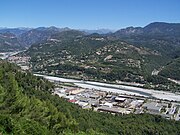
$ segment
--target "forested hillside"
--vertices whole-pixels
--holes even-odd
[[[51,95],[51,91],[53,90],[53,85],[49,82],[41,78],[34,77],[31,73],[22,72],[19,68],[12,64],[2,61],[0,63],[0,133],[4,135],[5,134],[23,135],[32,134],[39,135],[60,134],[71,135],[75,134],[84,135],[84,134],[91,135],[103,134],[112,135],[116,135],[120,134],[125,135],[153,134],[164,135],[175,135],[180,134],[180,123],[173,121],[164,119],[159,116],[155,116],[147,114],[137,115],[132,114],[123,116],[116,116],[104,113],[100,113],[94,112],[90,110],[82,110],[77,106],[66,101],[56,96]]]
[[[121,81],[132,82],[136,82],[146,84],[146,88],[152,88],[161,90],[174,91],[180,91],[179,86],[163,77],[159,76],[152,76],[152,72],[160,68],[170,62],[171,58],[155,50],[150,49],[145,47],[137,47],[133,45],[123,41],[116,39],[109,39],[108,37],[97,34],[85,35],[82,32],[73,30],[69,30],[52,35],[49,39],[41,43],[34,44],[23,54],[31,57],[32,71],[38,73],[43,74],[47,74],[64,77],[81,79],[86,80],[100,81],[111,82]]]
[[[123,40],[136,46],[146,47],[160,52],[165,55],[167,55],[170,57],[176,57],[180,55],[180,37],[179,39],[180,33],[180,24],[178,23],[171,23],[157,22],[153,22],[155,23],[151,23],[144,27],[130,27],[123,29],[121,29],[110,35],[112,36],[119,39]]]
[[[174,60],[166,65],[160,73],[160,75],[170,78],[177,80],[180,80],[180,58],[178,58]]]
[[[24,49],[24,48],[21,43],[20,41],[19,43],[18,37],[17,39],[16,35],[12,34],[8,32],[6,33],[0,33],[0,52],[13,51],[19,50],[20,49]]]
[[[31,46],[32,44],[42,42],[44,40],[48,39],[51,35],[56,33],[62,31],[66,30],[66,28],[61,28],[63,29],[58,28],[51,26],[53,27],[40,27],[33,29],[32,29],[28,31],[23,33],[18,37],[20,42],[25,46]]]
[[[111,40],[106,37],[96,34],[85,36],[79,31],[68,31],[54,35],[48,40],[43,43],[36,44],[32,45],[25,54],[31,56],[31,61],[33,65],[33,70],[36,72],[45,70],[54,74],[59,74],[63,75],[66,74],[72,77],[81,76],[82,73],[85,79],[105,79],[109,81],[119,80],[134,81],[143,81],[145,76],[150,75],[154,68],[158,68],[162,65],[166,64],[168,58],[155,51],[142,47],[136,47],[132,45],[122,41],[118,40]]]

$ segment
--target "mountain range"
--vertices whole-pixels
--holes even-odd
[[[22,44],[16,36],[17,35],[15,35],[11,33],[7,32],[5,33],[0,33],[0,51],[3,52],[10,51],[14,51],[24,49],[23,45]]]
[[[174,49],[178,52],[176,54],[180,53],[179,52],[180,40],[179,36],[180,34],[180,24],[176,23],[175,23],[154,22],[144,27],[128,27],[124,29],[121,29],[115,32],[112,30],[105,29],[93,30],[79,30],[77,31],[82,31],[87,34],[91,34],[95,33],[102,34],[105,36],[109,36],[109,38],[113,38],[120,39],[138,46],[144,46],[150,48],[155,49],[159,51],[171,54],[174,53]],[[47,39],[52,35],[64,31],[71,30],[73,30],[67,27],[63,28],[57,28],[53,26],[50,27],[29,28],[1,28],[0,31],[1,34],[6,33],[10,33],[14,34],[20,43],[20,47],[21,45],[22,47],[29,46],[28,47],[37,42],[41,42]],[[168,51],[165,50],[167,49]]]
[[[154,22],[156,23],[152,23],[142,28],[140,27],[127,27],[129,28],[119,30],[112,34],[112,36],[118,39],[124,40],[129,43],[133,44],[137,46],[142,46],[150,48],[158,51],[164,54],[170,55],[176,57],[176,55],[180,56],[180,24],[176,23],[170,23]]]
[[[95,79],[113,81],[117,80],[141,82],[144,83],[155,80],[163,80],[166,78],[180,79],[176,77],[180,75],[178,65],[179,65],[180,49],[180,23],[173,23],[155,22],[143,27],[130,27],[113,32],[109,30],[90,30],[92,31],[84,30],[75,30],[68,28],[44,27],[41,27],[33,29],[4,29],[0,29],[0,50],[5,51],[20,50],[25,48],[29,48],[24,54],[31,56],[31,61],[34,66],[33,70],[37,72],[44,72],[59,75],[65,75],[71,77],[76,77],[78,76],[85,79]],[[151,73],[155,70],[162,69],[159,74],[160,79],[152,79]],[[171,71],[175,71],[176,76],[172,74],[168,73]]]

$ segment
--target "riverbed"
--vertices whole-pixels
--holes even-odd
[[[102,91],[111,92],[121,94],[133,95],[138,96],[154,98],[166,100],[173,101],[180,101],[180,94],[164,91],[162,91],[150,89],[141,88],[133,86],[120,85],[114,84],[104,83],[89,81],[78,80],[72,79],[63,78],[51,76],[44,75],[38,74],[33,74],[37,76],[43,77],[48,80],[52,81],[61,82],[67,82],[75,84],[75,85],[83,88],[94,89]]]

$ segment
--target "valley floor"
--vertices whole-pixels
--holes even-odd
[[[58,87],[55,89],[54,93],[66,99],[70,102],[77,104],[81,107],[85,109],[92,109],[92,108],[96,111],[113,113],[114,114],[118,113],[125,114],[133,113],[138,114],[143,113],[147,113],[160,115],[168,119],[172,119],[179,120],[180,113],[180,95],[177,93],[173,93],[164,91],[160,91],[149,89],[137,88],[139,87],[120,85],[103,83],[88,81],[86,81],[71,79],[62,78],[37,74],[33,74],[37,76],[43,77],[48,80],[55,83]],[[67,83],[69,85],[63,85]]]
[[[34,74],[37,76],[41,76],[51,81],[64,82],[74,83],[76,85],[83,88],[94,89],[102,91],[111,92],[121,94],[134,95],[138,96],[154,98],[171,101],[180,101],[180,97],[179,93],[174,93],[165,91],[161,91],[150,89],[146,89],[132,86],[120,85],[113,84],[103,83],[88,81],[78,80],[62,78],[50,76],[42,75],[38,74]]]

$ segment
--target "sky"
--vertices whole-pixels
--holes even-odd
[[[132,26],[137,27],[141,26],[142,27],[152,22],[159,22],[180,23],[180,0],[0,0],[0,27],[47,27],[51,26],[62,27],[68,27],[76,29],[99,29],[104,28],[117,30],[118,29],[127,27]]]

